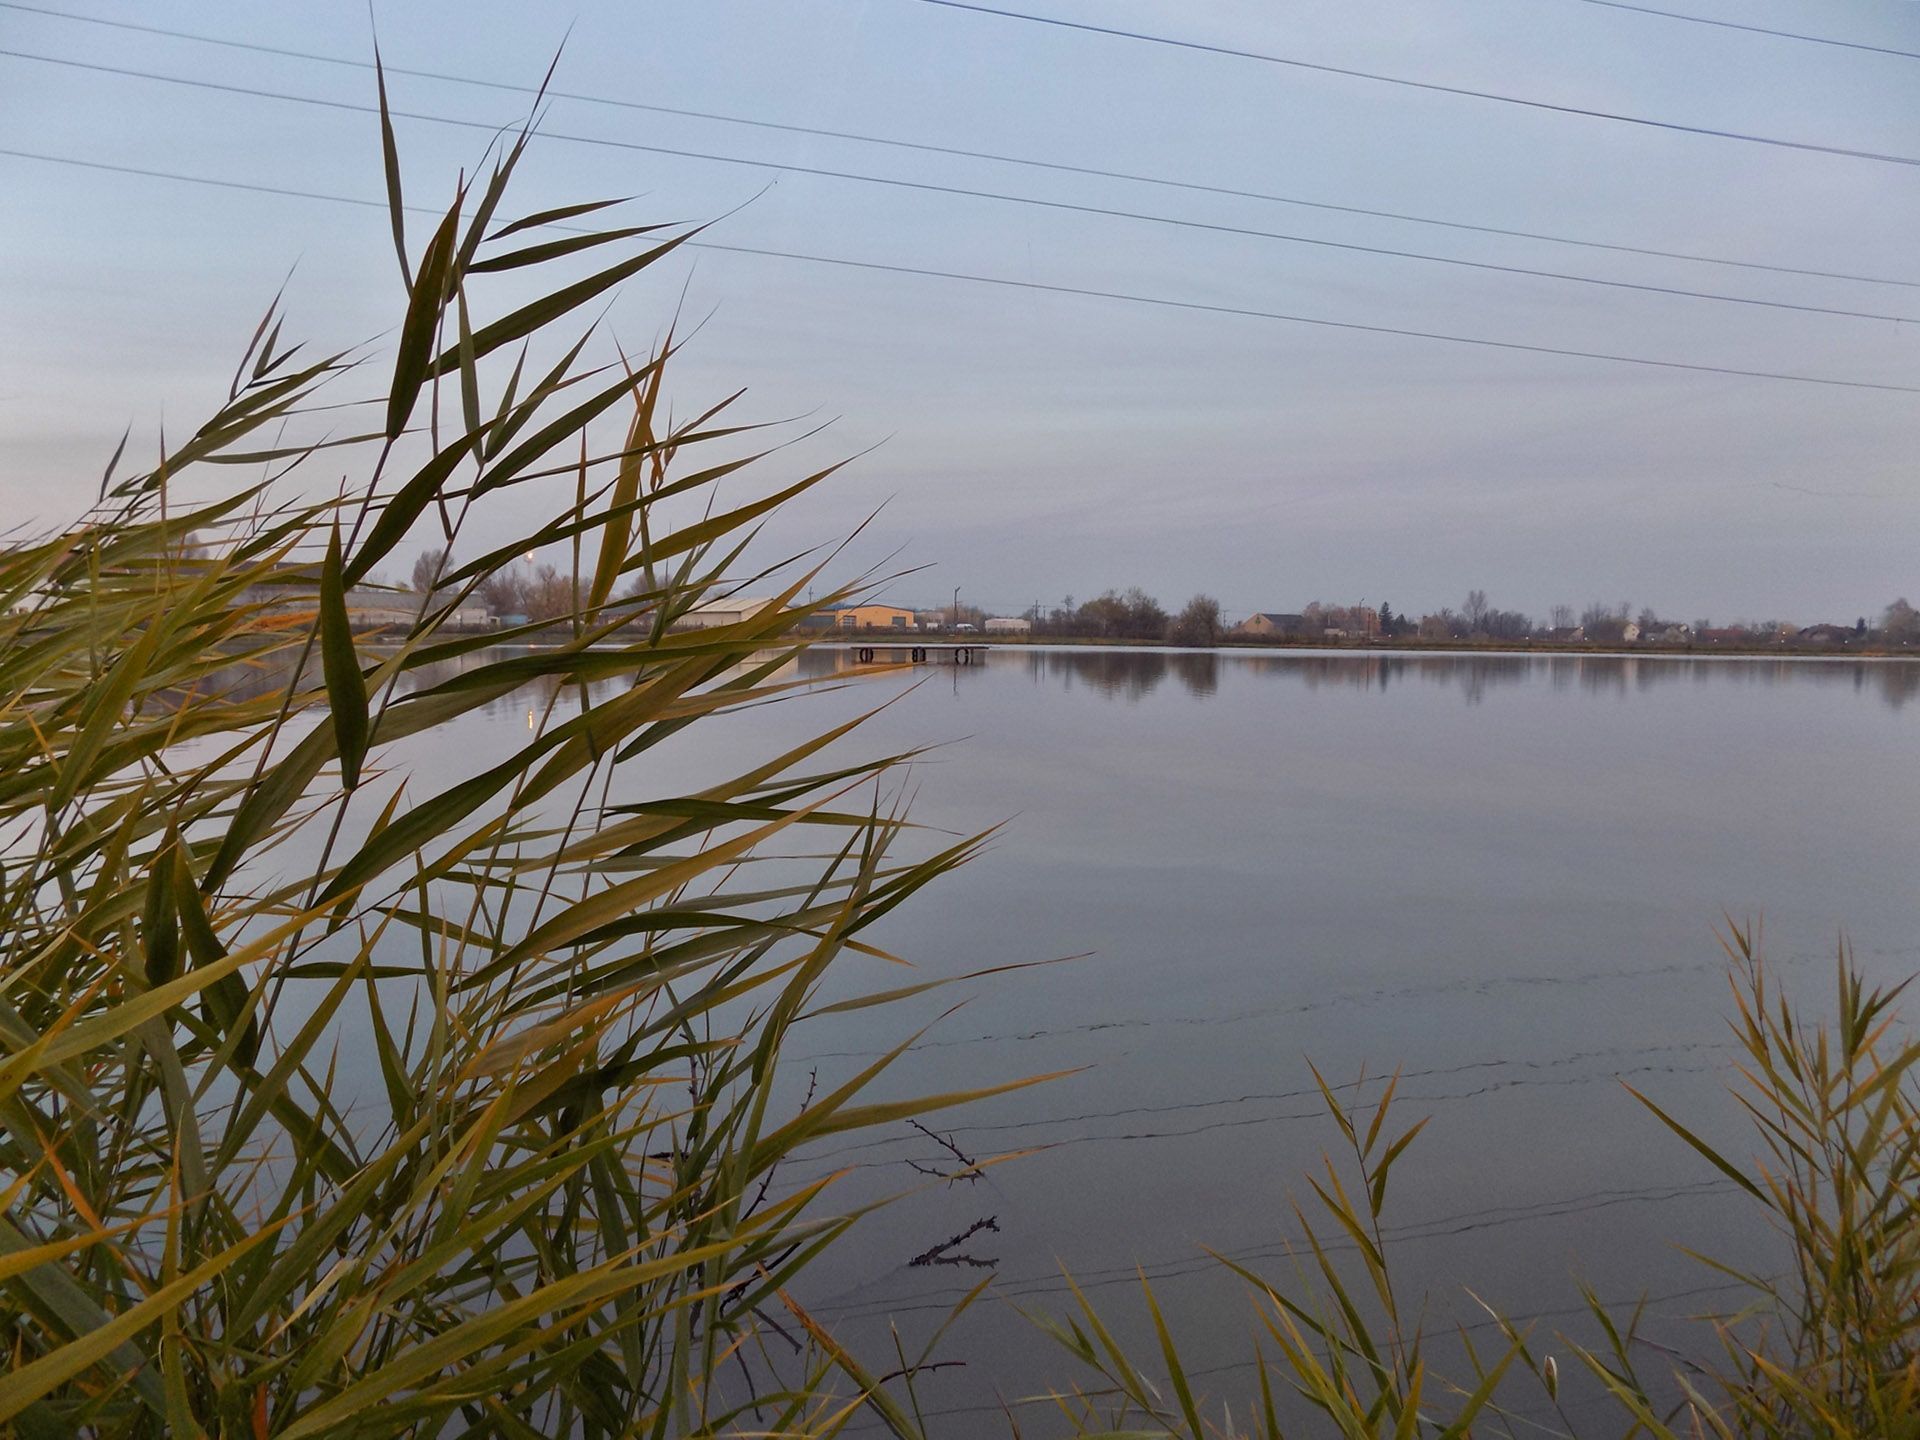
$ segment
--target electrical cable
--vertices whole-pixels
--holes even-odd
[[[542,129],[535,131],[536,138],[867,184],[1215,233],[1558,281],[1713,302],[1894,323],[1912,323],[1915,317],[1612,279],[1349,242],[1001,192],[649,144],[641,142]],[[277,101],[378,115],[376,106],[4,49],[2,56]],[[388,107],[389,116],[496,134],[504,127],[477,121]]]
[[[1920,59],[1920,52],[1764,27],[1740,22],[1670,11],[1643,5],[1627,3],[1623,0],[1581,0],[1584,3],[1678,21],[1751,33],[1767,36],[1910,59]]]
[[[1891,393],[1920,394],[1920,386],[1695,363],[1326,318],[1259,309],[891,263],[701,240],[683,242],[689,248],[900,275],[939,279],[1207,314],[1246,318],[1503,350],[1672,370]],[[0,147],[0,156],[222,188],[253,191],[386,210],[386,202],[218,179]]]
[[[1485,234],[1694,263],[1853,282],[1920,288],[1920,281],[1735,259],[1453,220],[1175,178],[904,139],[676,107],[584,92],[507,82],[456,73],[387,64],[387,74],[650,113],[1062,173]],[[0,0],[0,8],[56,19],[257,53],[370,71],[377,67],[369,61],[134,22],[58,11],[16,0]]]
[[[1920,168],[1920,157],[1794,140],[1741,131],[1688,124],[1636,115],[1361,70],[1246,49],[995,7],[968,0],[913,0],[919,4],[1103,36],[1264,63],[1422,91],[1500,103],[1548,112],[1805,152]]]

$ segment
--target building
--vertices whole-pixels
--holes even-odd
[[[357,627],[405,625],[411,627],[422,614],[423,597],[413,592],[364,591],[354,590],[347,593],[345,600],[351,622]],[[500,621],[485,605],[474,599],[444,610],[438,623],[447,628],[458,630],[481,630],[498,628]],[[429,613],[438,613],[454,599],[453,591],[437,594],[425,607]]]
[[[672,628],[681,630],[713,628],[738,623],[775,603],[772,598],[729,596],[705,601],[695,606],[676,620]]]
[[[1818,624],[1800,629],[1797,638],[1801,644],[1823,646],[1843,646],[1852,644],[1857,637],[1853,626]]]
[[[1026,635],[1032,632],[1032,623],[1029,619],[1012,617],[989,617],[984,620],[984,632],[990,634],[1015,634]]]
[[[915,630],[919,628],[917,615],[912,610],[880,604],[867,604],[840,610],[835,615],[835,628],[853,630]]]
[[[1266,638],[1285,637],[1298,637],[1305,634],[1307,626],[1303,615],[1266,612],[1257,612],[1234,626],[1234,633],[1245,636]]]
[[[451,595],[429,602],[421,595],[408,591],[358,587],[347,590],[343,597],[350,625],[355,630],[409,630],[422,619],[423,611],[437,612]],[[498,622],[485,606],[476,601],[452,607],[437,622],[446,628],[458,630],[479,630],[495,628]]]
[[[410,592],[364,587],[347,589],[343,597],[350,624],[355,629],[411,627],[421,615],[424,598]]]

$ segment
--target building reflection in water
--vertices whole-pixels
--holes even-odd
[[[1228,676],[1246,676],[1299,685],[1385,691],[1393,684],[1425,684],[1456,688],[1470,705],[1496,692],[1528,684],[1622,696],[1682,683],[1772,687],[1788,682],[1871,691],[1896,711],[1920,692],[1920,663],[1902,660],[1544,654],[1540,655],[1451,652],[1382,654],[1302,651],[1184,651],[1087,646],[1055,648],[1008,646],[988,650],[979,665],[940,667],[952,671],[955,684],[1011,668],[1021,668],[1033,682],[1085,688],[1108,698],[1133,703],[1152,695],[1171,678],[1187,693],[1201,698],[1214,694]],[[863,668],[851,649],[814,649],[800,658],[798,674],[821,679]]]

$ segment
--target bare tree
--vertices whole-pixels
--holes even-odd
[[[1164,637],[1168,621],[1166,613],[1155,599],[1138,586],[1128,588],[1122,597],[1127,607],[1127,620],[1128,634],[1133,638],[1157,640]]]
[[[1920,632],[1920,615],[1903,596],[1895,601],[1886,608],[1883,619],[1883,628],[1888,642],[1904,644],[1911,642]]]
[[[542,563],[524,587],[525,613],[533,620],[549,620],[574,614],[581,604],[572,576],[551,563]]]
[[[1096,636],[1117,636],[1125,633],[1128,611],[1125,603],[1115,592],[1109,591],[1079,605],[1074,612],[1076,627],[1081,633]]]
[[[411,573],[411,589],[423,595],[439,588],[441,579],[453,569],[450,545],[423,550],[414,561]]]
[[[1604,602],[1595,601],[1587,606],[1581,616],[1581,623],[1585,625],[1602,624],[1609,621],[1614,621],[1624,625],[1631,613],[1630,603],[1623,601],[1611,606]]]
[[[1616,608],[1597,601],[1589,605],[1581,616],[1581,623],[1589,640],[1607,644],[1618,644],[1624,639],[1626,620],[1631,611],[1627,603],[1623,602]]]
[[[513,565],[494,572],[486,577],[478,588],[478,593],[482,601],[494,615],[528,614],[525,575],[518,565]]]
[[[1215,598],[1202,594],[1196,594],[1173,622],[1168,638],[1174,645],[1210,647],[1217,643],[1221,627],[1220,604]]]
[[[1156,600],[1136,585],[1121,594],[1111,590],[1072,609],[1070,623],[1072,631],[1080,634],[1151,640],[1164,639],[1169,619]]]
[[[1551,606],[1550,617],[1550,624],[1552,629],[1561,630],[1572,628],[1575,623],[1575,610],[1571,605],[1563,604]]]
[[[1503,640],[1518,640],[1528,637],[1534,628],[1532,618],[1524,613],[1490,609],[1482,619],[1481,630],[1491,638]]]

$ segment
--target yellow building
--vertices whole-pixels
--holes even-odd
[[[867,604],[837,611],[834,618],[836,628],[852,630],[914,630],[918,628],[916,615],[912,610],[877,604]]]

